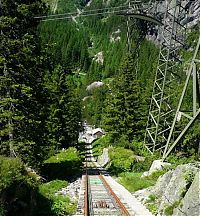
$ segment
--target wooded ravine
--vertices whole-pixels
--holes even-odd
[[[159,34],[157,25],[142,19],[130,19],[127,26],[127,17],[115,14],[109,14],[108,11],[128,5],[129,1],[121,0],[34,0],[0,0],[0,7],[0,150],[0,216],[65,215],[75,214],[77,201],[71,201],[70,197],[55,196],[56,192],[67,185],[74,179],[80,177],[84,158],[84,143],[78,141],[80,132],[84,131],[83,122],[95,128],[101,128],[105,131],[105,135],[93,143],[93,153],[96,158],[102,154],[104,148],[109,148],[110,165],[108,169],[111,174],[122,179],[122,183],[126,186],[132,181],[132,173],[141,173],[148,170],[154,160],[162,157],[160,152],[150,153],[144,145],[146,126],[148,119],[152,93],[159,57],[160,44],[155,35]],[[165,160],[175,167],[180,164],[193,163],[198,164],[200,159],[200,124],[199,117]],[[184,66],[192,59],[199,37],[199,22],[187,30],[185,44],[178,49],[181,62],[177,62],[176,71],[178,77],[177,81],[170,84],[170,89],[174,94],[170,102],[173,108],[177,106],[187,75]],[[192,82],[191,80],[182,108],[184,110],[192,110]],[[159,176],[165,173],[161,173],[147,180],[145,187],[153,185]],[[177,124],[180,132],[186,120],[182,120]],[[133,155],[144,157],[144,161],[135,160]],[[127,39],[127,27],[132,29]],[[196,69],[199,76],[199,61]],[[144,187],[140,185],[134,191]],[[141,1],[148,4],[148,0]]]

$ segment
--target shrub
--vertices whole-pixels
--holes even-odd
[[[64,180],[69,179],[73,176],[76,175],[80,174],[81,167],[82,163],[81,158],[78,151],[77,152],[76,148],[68,148],[67,150],[63,150],[58,153],[57,155],[53,156],[46,160],[44,162],[42,170],[44,174],[49,180],[58,179]]]
[[[1,200],[0,207],[0,215],[18,215],[18,216],[27,214],[27,215],[33,213],[36,209],[34,197],[36,193],[36,189],[39,184],[35,176],[29,175],[26,170],[25,166],[19,158],[9,158],[0,156],[0,202]]]
[[[59,194],[56,195],[55,193],[62,189],[62,188],[67,187],[68,183],[67,181],[59,180],[54,180],[49,182],[48,182],[41,185],[39,187],[38,206],[39,205],[38,211],[38,215],[45,216],[45,215],[48,216],[50,215],[55,216],[61,216],[70,215],[75,213],[76,205],[76,203],[70,201],[70,199],[68,196],[64,196]]]
[[[24,175],[25,171],[23,163],[17,158],[9,158],[0,156],[0,191],[1,191],[6,188],[10,186],[13,182],[18,180],[22,180],[24,179]]]
[[[147,202],[146,200],[147,207],[151,213],[154,213],[152,214],[156,215],[158,209],[158,205],[157,201],[158,197],[153,194],[149,195]]]
[[[118,174],[122,172],[127,172],[132,170],[133,164],[135,161],[135,159],[133,151],[127,149],[121,148],[123,147],[119,147],[117,148],[113,148],[109,149],[109,155],[111,162],[110,171],[114,174]]]

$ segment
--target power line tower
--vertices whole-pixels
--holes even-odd
[[[198,118],[200,115],[200,92],[199,85],[200,87],[199,78],[199,68],[197,67],[197,63],[200,63],[200,55],[199,51],[200,45],[200,37],[199,37],[195,51],[193,57],[191,61],[190,66],[187,72],[187,77],[185,83],[179,102],[173,122],[164,152],[163,157],[163,159],[167,159],[166,158],[178,143],[188,130]],[[187,91],[191,82],[191,77],[192,79],[192,84],[193,88],[192,95],[192,103],[193,109],[188,108],[187,110],[183,110],[183,106],[184,98],[186,97]],[[181,131],[177,132],[178,130],[176,129],[179,122],[181,122],[181,125],[184,126]]]
[[[179,48],[184,45],[186,29],[182,21],[186,16],[187,11],[186,11],[182,0],[165,0],[166,7],[161,34],[161,41],[159,57],[156,74],[150,106],[148,119],[147,123],[144,143],[148,150],[153,153],[158,150],[162,154],[166,145],[167,140],[171,127],[173,119],[174,113],[174,109],[171,105],[170,99],[174,92],[174,89],[172,89],[172,82],[176,80],[177,76],[176,72],[177,70],[177,66],[181,63],[180,58],[178,51]]]

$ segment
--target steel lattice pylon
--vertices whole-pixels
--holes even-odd
[[[200,63],[200,56],[198,52],[199,52],[200,44],[200,37],[199,37],[195,51],[193,57],[191,61],[190,66],[187,72],[187,76],[183,90],[179,102],[173,122],[164,152],[163,157],[163,159],[167,159],[166,158],[177,144],[187,131],[197,119],[200,115],[200,103],[199,74],[198,72],[199,68],[197,67],[197,63]],[[192,78],[193,84],[193,108],[192,112],[190,109],[182,111],[181,109],[186,92],[191,78]],[[184,126],[181,131],[177,134],[176,125],[184,116]]]
[[[186,27],[182,24],[182,20],[186,17],[186,11],[183,5],[183,1],[179,0],[166,0],[166,10],[164,20],[164,24],[162,28],[162,34],[159,58],[156,74],[153,90],[149,112],[148,120],[146,130],[145,139],[144,143],[148,150],[152,153],[156,151],[163,153],[171,127],[174,115],[174,109],[171,105],[170,100],[174,90],[170,88],[172,83],[176,78],[177,65],[180,63],[180,58],[178,52],[179,48],[184,45],[185,35],[186,31]]]

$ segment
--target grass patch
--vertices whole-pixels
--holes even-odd
[[[155,185],[155,182],[156,184],[158,178],[162,175],[168,171],[166,170],[159,170],[146,177],[141,177],[143,173],[144,172],[135,173],[137,172],[125,172],[120,174],[119,177],[119,182],[131,192],[135,192],[135,191],[139,190]],[[152,201],[152,196],[151,199]]]
[[[57,154],[44,161],[44,165],[46,163],[59,163],[67,161],[75,161],[79,160],[79,154],[77,150],[75,149],[77,148],[73,148],[71,147],[66,150],[62,150]]]
[[[44,162],[42,170],[45,176],[48,180],[60,179],[61,180],[68,180],[74,176],[77,175],[79,175],[81,171],[82,159],[82,158],[76,148],[68,148],[70,149],[60,151],[57,155],[53,156],[46,160]]]
[[[135,192],[135,191],[149,187],[155,185],[156,181],[156,180],[149,177],[141,178],[142,173],[138,173],[128,172],[126,173],[121,173],[119,176],[119,183],[123,185],[125,188],[131,192]]]
[[[55,192],[56,192],[62,188],[67,187],[68,183],[67,181],[59,180],[55,180],[48,182],[40,185],[39,188],[39,192],[45,196],[47,198],[55,197],[54,196]]]
[[[72,202],[68,196],[59,195],[55,195],[55,193],[64,187],[67,187],[68,183],[67,181],[59,180],[54,180],[43,184],[39,186],[39,195],[38,199],[39,199],[38,205],[39,205],[38,215],[44,216],[48,215],[57,216],[62,216],[75,214],[76,210],[76,206],[77,204],[76,202]]]

